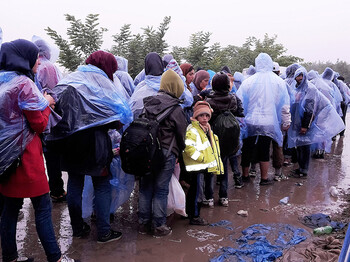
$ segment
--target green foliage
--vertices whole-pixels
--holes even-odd
[[[146,55],[150,52],[155,52],[162,56],[164,55],[167,50],[169,46],[164,39],[166,33],[169,28],[169,25],[171,21],[171,16],[166,16],[160,24],[156,30],[151,26],[147,26],[144,28],[142,28],[144,34],[140,34],[132,35],[130,28],[130,24],[126,24],[120,29],[120,33],[113,36],[113,41],[117,44],[113,45],[111,52],[114,54],[122,56],[128,59],[129,69],[129,74],[134,78],[144,67],[144,59]]]
[[[337,72],[342,76],[344,77],[346,83],[349,84],[350,82],[350,65],[346,62],[338,59],[336,63],[329,62],[320,62],[320,61],[301,64],[309,71],[310,70],[314,70],[321,74],[323,73],[326,67],[329,67],[336,72]]]
[[[80,19],[76,19],[73,15],[65,14],[66,21],[70,23],[70,26],[67,30],[67,34],[69,41],[65,39],[54,30],[49,27],[48,26],[45,30],[49,36],[53,39],[60,50],[60,54],[58,62],[60,64],[66,68],[70,71],[74,71],[81,64],[82,64],[89,55],[100,48],[103,42],[102,38],[104,32],[108,30],[102,27],[98,28],[99,23],[98,22],[98,14],[91,14],[87,15],[84,24]]]
[[[260,40],[255,37],[248,37],[245,42],[241,47],[230,45],[226,47],[221,47],[219,43],[215,43],[210,46],[209,45],[211,33],[201,31],[191,35],[190,42],[188,47],[174,47],[172,54],[176,56],[178,62],[183,60],[187,61],[196,67],[199,66],[205,69],[210,69],[214,71],[219,71],[225,65],[229,66],[232,71],[242,71],[243,69],[255,64],[255,59],[260,52],[268,53],[274,61],[278,62],[282,66],[287,66],[293,63],[302,62],[301,58],[294,56],[289,56],[285,55],[286,51],[287,51],[282,44],[276,43],[277,36],[269,37],[268,34],[264,34],[264,39]]]

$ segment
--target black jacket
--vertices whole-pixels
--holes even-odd
[[[215,120],[219,114],[227,110],[230,110],[233,115],[239,117],[244,117],[244,111],[241,100],[234,94],[217,92],[213,92],[213,93],[209,95],[205,100],[209,103],[213,110],[212,116],[210,120],[210,124],[214,123]]]
[[[168,93],[161,91],[160,90],[156,96],[151,96],[144,98],[144,111],[147,117],[151,116],[155,117],[161,113],[165,110],[170,107],[175,106],[175,108],[166,119],[162,121],[159,125],[160,131],[159,129],[160,140],[162,147],[166,149],[169,149],[172,139],[175,135],[176,140],[171,151],[178,157],[180,153],[184,150],[185,146],[185,138],[187,123],[184,112],[180,106],[180,100]]]

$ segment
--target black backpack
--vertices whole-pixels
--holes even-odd
[[[231,101],[227,109],[220,113],[215,120],[212,126],[213,133],[218,136],[219,140],[220,151],[222,156],[228,156],[234,154],[238,151],[240,143],[240,127],[239,123],[235,117],[229,109]]]
[[[144,113],[137,119],[133,121],[127,129],[123,133],[120,145],[120,157],[123,171],[129,174],[140,176],[148,175],[161,169],[164,163],[164,157],[158,135],[159,125],[177,106],[173,106],[168,108],[156,117],[154,118],[150,116],[148,118]],[[168,150],[168,156],[171,151],[173,145],[175,141],[175,137],[174,137]]]

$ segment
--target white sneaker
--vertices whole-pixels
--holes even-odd
[[[205,205],[209,207],[214,207],[214,200],[212,199],[204,199],[203,201],[203,205]]]
[[[68,257],[65,255],[63,255],[60,261],[61,262],[72,262],[79,261]]]
[[[229,201],[228,203],[228,198],[220,198],[219,200],[219,204],[225,207],[228,207]]]

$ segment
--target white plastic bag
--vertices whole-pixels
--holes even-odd
[[[186,199],[185,194],[175,174],[173,174],[170,181],[169,186],[168,202],[167,209],[167,214],[168,216],[174,212],[183,216],[187,217],[186,210]]]

